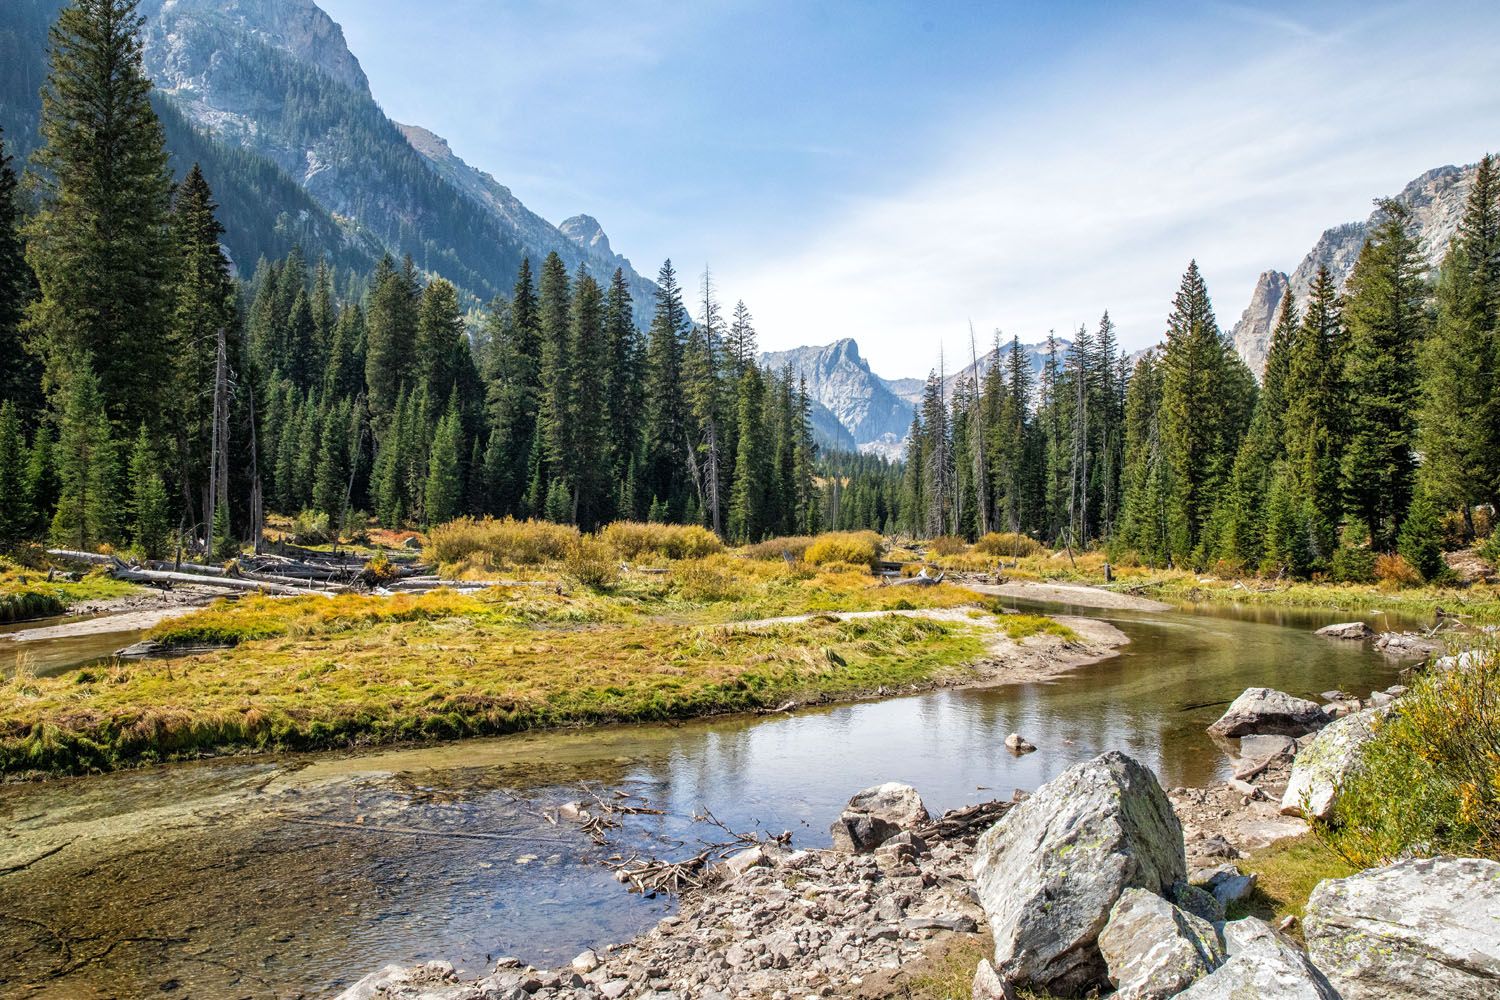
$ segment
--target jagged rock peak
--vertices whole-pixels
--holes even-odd
[[[226,20],[249,32],[268,47],[288,53],[300,62],[316,69],[337,82],[361,92],[369,92],[368,80],[358,60],[349,49],[341,27],[312,0],[145,0],[139,9],[148,21],[148,46],[155,44],[172,51],[178,35],[173,29],[176,21],[181,18],[206,21]],[[197,60],[191,58],[175,60],[168,56],[160,60],[168,66],[185,61],[184,70]],[[170,81],[179,89],[188,84],[189,79],[180,78]],[[155,28],[165,29],[164,39],[156,34]],[[178,57],[193,54],[177,52]]]
[[[1264,370],[1277,313],[1290,286],[1290,277],[1282,271],[1270,270],[1260,274],[1250,302],[1242,316],[1233,329],[1232,338],[1235,348],[1240,356],[1258,377]]]
[[[595,251],[607,256],[612,256],[613,252],[607,236],[599,222],[594,218],[586,214],[579,214],[564,220],[558,227],[562,233],[586,250]]]

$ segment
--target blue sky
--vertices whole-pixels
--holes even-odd
[[[388,114],[446,136],[459,156],[491,173],[552,222],[581,211],[598,217],[616,248],[649,275],[669,255],[690,285],[708,264],[722,300],[746,299],[768,349],[856,337],[879,373],[917,376],[935,364],[939,346],[966,355],[970,320],[986,339],[995,328],[1032,340],[1094,321],[1108,307],[1130,348],[1158,340],[1176,283],[1190,257],[1202,264],[1223,326],[1239,317],[1260,270],[1293,268],[1325,227],[1368,215],[1372,198],[1393,193],[1422,170],[1500,150],[1500,3],[1294,4],[623,2],[448,0],[319,0],[341,25]]]

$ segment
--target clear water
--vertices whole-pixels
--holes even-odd
[[[1216,744],[1204,729],[1245,686],[1269,686],[1308,696],[1335,687],[1363,693],[1395,683],[1399,667],[1363,645],[1318,639],[1310,631],[1331,621],[1370,616],[1368,608],[1334,613],[1205,608],[1159,615],[1067,609],[1113,621],[1132,638],[1119,656],[1046,683],[954,691],[771,717],[552,733],[347,756],[241,758],[0,789],[0,870],[66,841],[70,846],[31,867],[0,877],[0,995],[60,997],[171,995],[216,996],[323,996],[385,963],[444,958],[475,974],[504,954],[545,966],[636,933],[660,918],[670,904],[626,893],[598,862],[609,853],[689,851],[705,831],[685,818],[705,806],[736,829],[791,830],[798,845],[826,845],[828,824],[851,793],[884,780],[916,784],[933,811],[1036,787],[1072,764],[1108,749],[1123,749],[1155,768],[1167,786],[1205,783],[1226,775],[1228,745]],[[601,849],[566,824],[553,825],[540,815],[546,806],[579,797],[578,783],[631,789],[670,814],[631,821],[614,847]],[[1024,734],[1039,751],[1017,759],[1002,744],[1012,730]]]

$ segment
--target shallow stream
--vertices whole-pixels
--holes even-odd
[[[1036,787],[1068,766],[1108,749],[1123,749],[1155,768],[1166,786],[1202,784],[1227,775],[1230,746],[1215,743],[1204,730],[1246,686],[1268,686],[1309,696],[1336,686],[1362,695],[1396,682],[1400,666],[1363,644],[1318,639],[1311,630],[1333,621],[1363,618],[1380,628],[1408,625],[1363,608],[1330,613],[1206,607],[1160,614],[1053,607],[1043,608],[1111,620],[1132,639],[1120,655],[1054,680],[985,690],[957,690],[766,717],[539,734],[355,755],[247,757],[0,788],[0,996],[63,997],[175,995],[201,997],[326,996],[385,963],[443,958],[476,975],[505,954],[542,966],[562,964],[581,950],[624,939],[650,926],[670,905],[626,893],[598,861],[612,853],[684,851],[711,832],[687,818],[705,807],[734,829],[791,830],[798,846],[826,845],[828,825],[851,793],[882,780],[910,781],[935,812]],[[570,824],[545,820],[545,807],[580,797],[581,782],[599,789],[626,788],[669,815],[632,818],[609,848],[599,848]],[[1002,744],[1012,730],[1027,736],[1039,752],[1016,758]]]

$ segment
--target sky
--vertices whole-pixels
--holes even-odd
[[[1500,3],[1011,3],[947,3],[576,0],[318,0],[342,26],[387,114],[446,136],[456,154],[505,183],[531,208],[554,222],[581,212],[597,217],[617,250],[649,277],[670,256],[684,283],[696,288],[706,267],[723,304],[746,301],[766,350],[855,338],[878,374],[920,377],[946,356],[968,355],[971,323],[982,344],[999,332],[1028,342],[1095,324],[1107,308],[1131,350],[1159,341],[1181,273],[1197,258],[1224,328],[1234,325],[1264,269],[1292,270],[1326,227],[1367,217],[1372,203],[1430,168],[1500,151]]]

